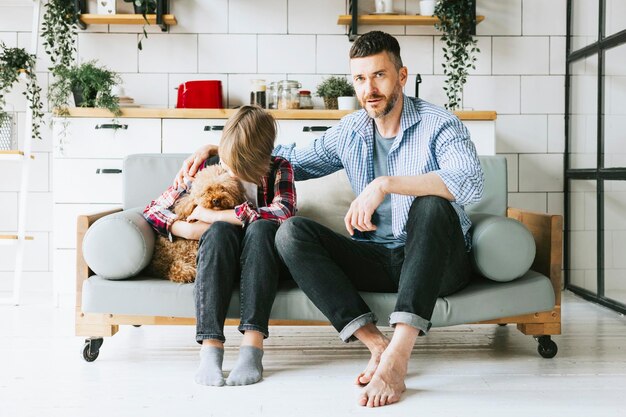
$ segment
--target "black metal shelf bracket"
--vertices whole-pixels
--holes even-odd
[[[349,11],[351,15],[351,23],[348,30],[348,37],[350,42],[355,41],[358,37],[358,0],[349,0]]]
[[[156,24],[161,28],[162,32],[168,32],[168,25],[164,23],[163,15],[169,13],[169,1],[165,0],[157,0],[156,15]]]
[[[83,14],[87,14],[87,1],[85,0],[74,0],[74,4],[76,15],[76,23],[79,28],[83,30],[87,28],[86,24],[80,20],[80,15]]]

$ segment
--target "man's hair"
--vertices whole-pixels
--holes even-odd
[[[386,51],[390,56],[397,71],[404,66],[400,55],[400,47],[396,38],[382,31],[372,31],[360,36],[353,44],[350,50],[350,59],[367,57]]]
[[[271,155],[274,145],[277,129],[275,120],[268,112],[257,106],[243,106],[228,120],[224,128],[219,148],[219,156],[239,179],[259,185],[261,177],[267,175],[270,167]]]

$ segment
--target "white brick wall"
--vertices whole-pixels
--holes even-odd
[[[136,49],[141,26],[93,25],[79,35],[78,46],[80,59],[96,59],[121,73],[127,93],[142,105],[153,107],[175,106],[176,88],[182,81],[198,79],[220,79],[223,84],[225,102],[232,106],[248,102],[249,79],[262,78],[269,80],[295,79],[312,91],[325,75],[349,72],[348,51],[350,46],[343,27],[336,25],[337,15],[347,13],[345,2],[334,0],[210,0],[171,1],[171,8],[179,23],[168,33],[161,33],[158,28],[148,28],[149,38],[143,41],[143,52]],[[566,0],[478,0],[477,11],[487,19],[477,27],[480,54],[465,89],[463,106],[479,110],[497,110],[497,151],[507,156],[510,205],[561,214],[563,209],[562,178],[564,140],[563,119],[565,59],[565,28]],[[406,93],[413,96],[415,74],[422,74],[420,96],[439,105],[444,103],[441,41],[432,27],[361,26],[361,31],[381,29],[397,35],[409,73]],[[33,143],[37,158],[32,175],[28,224],[39,240],[31,249],[27,271],[50,271],[49,248],[52,205],[50,183],[52,145],[49,130],[44,127],[44,141]],[[29,46],[32,8],[12,2],[9,7],[0,3],[0,40],[11,46]],[[17,225],[17,194],[19,179],[8,165],[3,164],[0,169],[0,233]],[[7,98],[19,113],[18,134],[23,135],[23,117],[26,104],[17,88]],[[394,0],[394,10],[401,13],[419,12],[419,0]],[[49,84],[46,69],[50,59],[40,50],[38,64],[44,91]],[[0,252],[0,271],[10,271],[13,267],[3,248]],[[359,1],[362,14],[374,11],[374,0]],[[118,11],[130,8],[129,4],[118,1]],[[95,11],[95,0],[90,0],[90,9]],[[34,273],[29,276],[36,280],[42,274]]]

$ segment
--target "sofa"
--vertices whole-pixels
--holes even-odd
[[[514,323],[523,334],[534,336],[539,354],[547,359],[555,356],[558,348],[550,336],[560,334],[561,324],[560,302],[562,255],[562,216],[530,212],[507,207],[507,181],[506,158],[499,156],[481,156],[480,160],[485,174],[484,196],[479,203],[466,207],[472,221],[472,260],[476,275],[467,287],[456,293],[437,300],[432,319],[433,327],[472,323],[505,325]],[[82,357],[88,361],[96,360],[104,337],[114,336],[120,325],[195,325],[193,284],[180,284],[148,276],[142,272],[152,256],[155,234],[141,214],[143,208],[167,187],[187,155],[177,154],[137,154],[126,157],[123,166],[123,208],[78,217],[76,297],[76,335],[86,337]],[[341,233],[346,233],[343,218],[354,196],[344,170],[323,178],[297,182],[298,215],[309,217]],[[317,325],[328,324],[326,319],[293,282],[286,282],[279,290],[272,310],[270,325]],[[395,304],[396,294],[363,292],[362,296],[384,325]],[[227,325],[236,325],[239,312],[238,290],[234,290],[230,304]]]

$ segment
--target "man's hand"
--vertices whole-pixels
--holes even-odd
[[[357,197],[352,203],[344,219],[345,226],[350,235],[354,235],[354,229],[364,232],[376,230],[376,225],[371,223],[371,219],[374,212],[383,201],[385,197],[384,184],[387,177],[378,177],[371,182]]]
[[[199,148],[198,150],[184,161],[181,168],[174,178],[173,185],[176,188],[183,187],[181,188],[186,188],[185,181],[194,179],[199,168],[202,163],[211,156],[218,154],[218,147],[215,145],[209,144]]]

